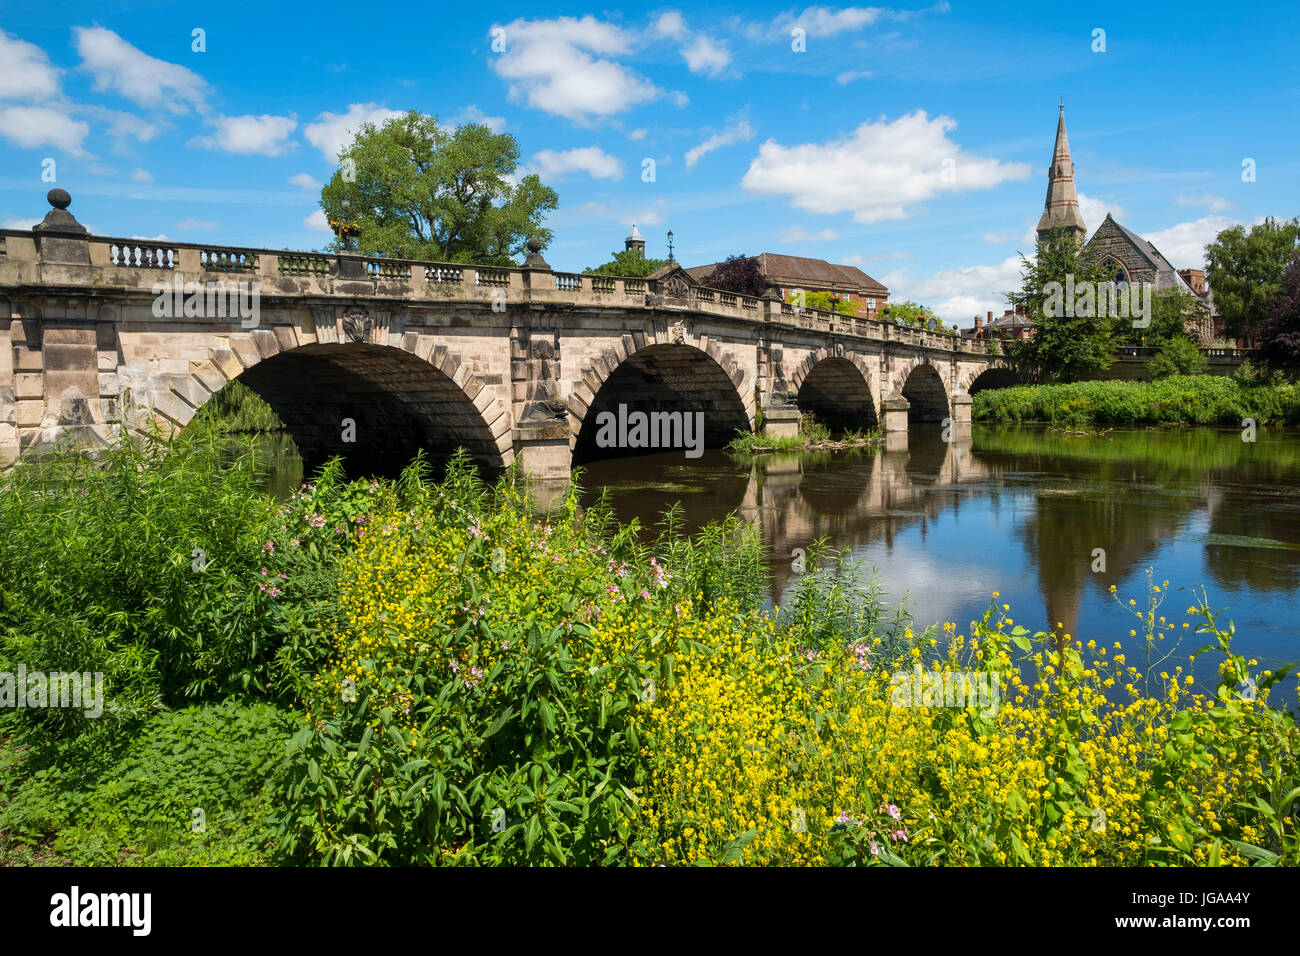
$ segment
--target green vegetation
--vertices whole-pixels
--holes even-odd
[[[1248,384],[1229,378],[1207,375],[1174,375],[1154,382],[1114,381],[1092,381],[1055,385],[1023,386],[981,391],[974,396],[972,413],[975,420],[1005,423],[1042,422],[1061,424],[1095,423],[1113,425],[1178,424],[1242,426],[1243,419],[1253,419],[1256,424],[1300,424],[1300,386],[1281,384]]]
[[[1033,382],[1056,380],[1068,382],[1080,379],[1111,364],[1122,331],[1113,317],[1098,317],[1095,308],[1061,308],[1060,288],[1092,287],[1110,281],[1111,276],[1079,239],[1058,230],[1047,242],[1039,242],[1034,260],[1021,255],[1022,285],[1020,290],[1008,294],[1009,302],[1029,317],[1036,329],[1035,334],[1024,339],[1007,341],[1005,348],[1023,376]]]
[[[237,379],[227,382],[200,408],[189,426],[191,430],[212,427],[223,433],[258,434],[281,432],[286,426],[271,407],[258,395]]]
[[[1262,322],[1268,317],[1274,299],[1282,289],[1284,272],[1294,259],[1300,238],[1300,217],[1281,221],[1270,218],[1249,228],[1239,225],[1224,230],[1206,247],[1206,276],[1228,335],[1254,339]]]
[[[880,429],[851,429],[833,438],[830,428],[818,421],[811,414],[805,414],[801,417],[797,434],[790,436],[769,436],[753,432],[737,431],[736,436],[725,448],[729,451],[740,455],[807,450],[830,447],[870,444],[880,440]]]
[[[1204,374],[1208,366],[1208,362],[1197,344],[1188,337],[1174,337],[1168,340],[1160,348],[1148,366],[1148,370],[1152,378],[1157,380],[1167,378],[1174,375],[1183,375],[1187,376]]]
[[[831,312],[834,303],[834,311],[840,314],[855,315],[857,311],[857,305],[853,301],[842,298],[837,299],[833,302],[831,293],[827,291],[812,292],[801,290],[787,297],[786,302],[806,309],[824,312]]]
[[[648,276],[666,264],[667,260],[647,258],[639,251],[634,249],[611,253],[611,260],[599,266],[584,268],[584,274],[590,274],[640,278]]]
[[[1293,376],[1300,367],[1300,252],[1296,253],[1284,274],[1281,287],[1270,303],[1269,315],[1259,328],[1259,353],[1263,361],[1272,368],[1290,371]]]
[[[359,248],[362,254],[512,267],[530,237],[537,237],[545,248],[553,234],[542,225],[546,213],[557,208],[557,194],[532,173],[513,184],[506,178],[516,173],[520,146],[511,134],[496,134],[482,124],[465,123],[451,132],[439,126],[436,119],[413,110],[377,125],[365,122],[339,157],[340,168],[323,188],[320,203],[333,229],[342,224],[359,228]]]
[[[916,634],[845,561],[814,544],[788,607],[764,609],[764,557],[756,526],[731,518],[688,538],[671,510],[655,533],[615,522],[605,504],[579,510],[576,488],[551,515],[539,516],[517,471],[488,487],[459,454],[438,484],[418,458],[397,481],[342,481],[334,464],[284,503],[252,491],[253,459],[226,460],[213,434],[111,450],[98,464],[63,455],[0,477],[0,672],[104,671],[104,716],[38,707],[0,709],[0,860],[7,863],[577,865],[685,863],[1045,865],[1300,864],[1295,817],[1300,729],[1269,697],[1289,671],[1263,671],[1232,650],[1233,632],[1199,596],[1185,614],[1216,661],[1200,694],[1181,668],[1141,670],[1071,637],[1016,626],[996,599],[964,635],[952,623]],[[897,677],[916,668],[947,680],[965,672],[997,677],[1003,696],[968,708],[900,698]],[[1150,662],[1164,661],[1166,582],[1150,585],[1144,606],[1132,608]]]

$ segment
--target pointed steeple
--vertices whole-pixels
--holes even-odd
[[[1060,109],[1054,149],[1044,210],[1037,227],[1038,241],[1045,241],[1054,229],[1064,229],[1077,235],[1080,241],[1086,239],[1086,228],[1080,212],[1074,181],[1074,167],[1071,160],[1062,103]]]

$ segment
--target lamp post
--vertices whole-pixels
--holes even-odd
[[[674,252],[673,248],[674,234],[670,229],[667,233],[668,247],[668,262],[674,262]]]

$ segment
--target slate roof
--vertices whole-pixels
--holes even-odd
[[[1108,213],[1107,218],[1125,237],[1156,273],[1155,287],[1157,291],[1168,288],[1176,288],[1189,294],[1195,294],[1175,268],[1156,248],[1153,244],[1132,232],[1117,221]]]
[[[888,294],[885,286],[861,270],[853,266],[833,264],[821,259],[770,253],[762,253],[757,257],[760,273],[770,282],[784,286],[796,285],[802,282],[819,287],[828,287],[833,283],[846,289],[861,290],[869,293]],[[703,284],[707,285],[707,277],[720,263],[689,267],[686,271]]]

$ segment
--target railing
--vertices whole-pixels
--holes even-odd
[[[411,274],[410,262],[401,260],[377,258],[366,260],[366,268],[370,277],[378,279],[409,279]]]
[[[424,267],[425,282],[437,284],[463,284],[463,269],[459,266],[446,266],[429,264]]]
[[[279,273],[283,275],[314,275],[325,276],[331,273],[330,265],[333,260],[320,255],[304,254],[289,254],[277,256],[277,268]]]
[[[206,271],[228,273],[256,273],[258,269],[259,258],[256,253],[233,250],[218,250],[200,249],[199,254],[200,265]]]
[[[179,270],[183,257],[186,267],[214,273],[234,273],[262,277],[263,294],[272,294],[275,276],[328,278],[339,275],[339,254],[234,248],[187,243],[158,244],[147,241],[91,236],[92,261],[133,269]],[[972,346],[953,336],[902,326],[877,318],[824,312],[718,289],[694,286],[692,296],[695,309],[751,322],[774,322],[820,334],[832,333],[948,351],[976,351]],[[383,257],[357,257],[373,282],[421,284],[419,291],[408,286],[413,294],[456,298],[478,287],[520,290],[521,297],[546,289],[546,284],[527,281],[528,271],[519,268],[416,261]],[[629,305],[640,306],[650,292],[662,292],[661,286],[646,279],[554,272],[554,291],[581,301],[589,295],[594,306],[601,302],[594,297],[618,296]],[[33,255],[25,244],[6,249],[7,237],[31,235],[29,230],[0,230],[0,261],[9,270],[16,258]],[[1249,357],[1253,350],[1222,348],[1202,350],[1210,357],[1221,361]],[[1120,353],[1143,357],[1155,350],[1131,345]],[[285,295],[302,292],[299,286],[285,286]],[[141,276],[142,283],[153,281]]]
[[[131,268],[175,269],[179,250],[173,248],[138,244],[127,241],[112,241],[109,246],[110,262],[116,266]]]

